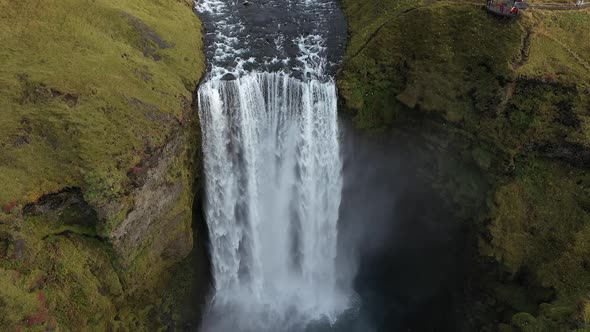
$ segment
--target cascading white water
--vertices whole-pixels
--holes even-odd
[[[348,291],[337,282],[336,264],[338,233],[337,223],[342,189],[342,163],[340,155],[337,116],[337,95],[334,81],[325,71],[334,64],[328,61],[325,32],[329,31],[325,17],[334,11],[334,0],[323,0],[299,2],[295,0],[266,0],[257,11],[234,0],[206,0],[198,3],[197,9],[216,27],[208,32],[209,43],[207,51],[212,64],[208,79],[198,88],[199,112],[202,126],[207,199],[205,210],[209,230],[215,294],[203,324],[204,331],[301,331],[309,322],[321,320],[333,321],[349,306]],[[275,14],[278,7],[286,15],[283,22],[260,15],[259,11],[266,10]],[[309,25],[292,25],[298,21],[306,21],[310,18],[316,23]],[[256,26],[261,22],[271,25],[263,30]],[[262,33],[243,36],[256,28]]]
[[[253,73],[231,81],[213,80],[204,83],[199,90],[199,107],[204,136],[205,169],[207,180],[207,202],[206,215],[210,231],[211,251],[215,282],[215,300],[218,305],[240,307],[250,314],[265,312],[273,316],[271,324],[279,320],[295,319],[299,323],[324,317],[333,320],[337,314],[346,308],[347,300],[336,285],[335,264],[337,244],[337,224],[342,184],[336,111],[336,91],[334,82],[322,82],[313,79],[303,82],[280,73]]]

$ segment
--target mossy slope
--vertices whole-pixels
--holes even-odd
[[[590,11],[530,11],[517,20],[502,19],[487,13],[481,5],[440,1],[371,1],[341,0],[349,22],[350,44],[339,78],[339,85],[346,111],[358,127],[377,132],[412,128],[439,148],[437,154],[456,162],[440,163],[432,182],[481,233],[479,253],[494,259],[497,271],[486,277],[488,297],[487,303],[492,303],[493,318],[479,323],[491,330],[562,331],[588,328],[590,269],[588,264],[590,236],[590,189],[589,182],[590,152],[590,67],[590,40],[585,32],[590,24]],[[466,179],[458,163],[477,166],[482,175],[481,181]],[[469,216],[463,208],[483,199],[488,204]]]
[[[152,3],[138,0],[118,1],[21,1],[17,4],[4,0],[0,4],[1,27],[0,32],[0,100],[3,120],[0,124],[0,143],[3,149],[0,165],[0,182],[4,184],[0,199],[2,205],[14,200],[25,203],[66,186],[76,185],[82,187],[91,201],[99,201],[123,193],[128,171],[139,162],[147,149],[162,146],[166,138],[182,118],[183,104],[190,100],[197,82],[204,68],[204,60],[198,53],[201,46],[200,25],[191,10],[189,1],[163,1]]]
[[[65,1],[0,0],[0,190],[0,324],[3,330],[156,330],[165,325],[160,316],[159,299],[168,268],[186,256],[192,247],[191,216],[196,149],[191,143],[199,135],[191,106],[193,93],[204,70],[201,24],[192,11],[192,1],[99,0]],[[164,191],[172,197],[160,204],[155,199]],[[134,229],[124,229],[124,221]],[[129,221],[130,213],[137,217]]]

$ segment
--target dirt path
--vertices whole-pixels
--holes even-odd
[[[571,56],[583,67],[590,72],[590,64],[587,62],[582,58],[574,51],[564,43],[558,39],[545,32],[541,32],[541,34],[553,41],[561,47]]]
[[[578,10],[590,8],[590,3],[585,3],[587,4],[577,5],[566,5],[554,4],[534,5],[530,5],[530,8],[534,9],[545,10],[553,10],[557,11],[572,10]]]
[[[534,4],[528,3],[529,7],[525,10],[535,10],[533,9],[541,10],[558,11],[577,10],[581,10],[590,8],[590,3],[586,3],[581,5],[570,4],[572,5],[556,4]],[[478,5],[485,6],[485,1],[472,1],[450,0],[437,0],[440,2],[450,2],[464,4]]]

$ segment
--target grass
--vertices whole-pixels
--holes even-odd
[[[527,23],[533,35],[532,44],[529,51],[530,55],[527,62],[517,71],[520,75],[544,77],[552,77],[563,81],[567,81],[575,83],[580,82],[590,85],[590,42],[585,35],[590,22],[590,10],[582,11],[568,11],[564,12],[546,11],[534,11]]]
[[[140,0],[112,1],[20,1],[18,5],[8,0],[0,0],[0,105],[2,120],[0,124],[0,181],[3,185],[0,195],[0,206],[12,201],[22,204],[66,186],[81,186],[87,194],[88,198],[99,203],[122,194],[125,190],[127,172],[142,159],[147,149],[160,147],[182,117],[182,103],[189,100],[204,69],[204,61],[198,52],[202,42],[199,36],[200,24],[189,8],[190,1],[168,1],[148,2]]]
[[[527,11],[518,20],[502,19],[486,13],[481,7],[442,1],[371,1],[343,0],[344,11],[349,19],[350,44],[339,76],[339,85],[346,112],[350,113],[356,126],[367,130],[380,131],[422,125],[423,136],[438,139],[442,150],[453,151],[465,165],[478,165],[485,179],[464,181],[464,166],[440,164],[431,183],[463,214],[485,194],[490,208],[472,214],[471,218],[481,231],[480,254],[493,259],[499,271],[486,287],[494,297],[491,310],[498,321],[489,323],[490,330],[515,331],[564,331],[589,329],[590,262],[590,192],[587,159],[579,157],[590,151],[590,69],[590,40],[586,37],[590,24],[590,11]],[[491,184],[490,192],[482,191],[478,181]]]

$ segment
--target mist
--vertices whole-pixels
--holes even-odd
[[[344,183],[339,224],[339,267],[342,271],[353,270],[342,275],[355,275],[352,282],[361,302],[356,326],[346,330],[355,331],[415,331],[458,331],[463,324],[462,310],[473,245],[468,239],[468,227],[457,219],[445,202],[426,179],[436,160],[436,156],[426,154],[421,139],[410,131],[404,133],[396,132],[373,134],[361,133],[350,128],[345,121],[342,126],[343,179]]]

